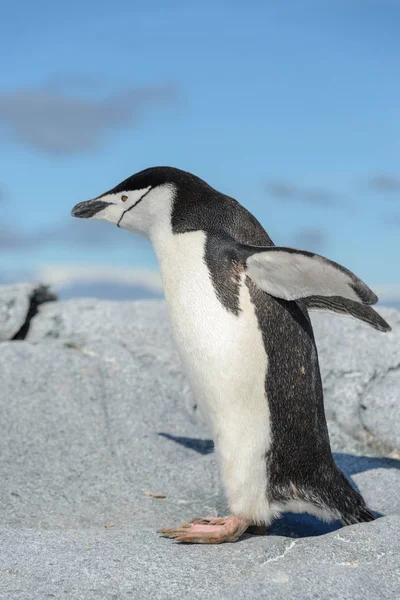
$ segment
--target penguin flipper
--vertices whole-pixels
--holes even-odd
[[[241,245],[241,252],[245,262],[247,276],[261,289],[271,295],[288,301],[299,300],[312,296],[335,297],[339,296],[360,303],[368,305],[375,304],[379,299],[370,288],[352,272],[339,264],[315,253],[284,247],[259,247]]]
[[[391,331],[391,327],[383,318],[380,314],[375,311],[372,307],[358,303],[348,299],[337,296],[331,297],[315,296],[311,296],[301,300],[308,310],[319,310],[332,312],[341,315],[350,316],[359,320],[382,332],[387,332]]]

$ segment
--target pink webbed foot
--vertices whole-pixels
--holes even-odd
[[[157,532],[166,537],[171,538],[178,542],[191,543],[195,543],[216,544],[226,542],[236,542],[246,530],[250,524],[248,520],[233,516],[227,517],[207,517],[196,519],[184,524],[177,528],[165,529],[161,529]]]

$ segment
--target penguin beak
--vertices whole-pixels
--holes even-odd
[[[78,203],[71,211],[71,215],[78,218],[92,218],[96,213],[110,205],[111,203],[95,199]]]

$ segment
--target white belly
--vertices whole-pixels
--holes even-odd
[[[227,310],[217,297],[204,259],[205,235],[203,231],[172,235],[162,247],[156,248],[173,330],[179,353],[202,413],[209,423],[220,459],[222,473],[230,508],[233,513],[260,522],[268,520],[269,508],[266,496],[267,478],[265,455],[270,446],[270,434],[269,411],[265,390],[265,381],[267,369],[267,358],[256,316],[243,275],[240,286],[240,312],[238,316]]]

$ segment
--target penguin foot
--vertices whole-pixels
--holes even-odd
[[[230,516],[226,517],[206,517],[193,520],[187,523],[182,524],[179,528],[161,529],[157,532],[166,537],[171,538],[178,542],[189,543],[195,543],[216,544],[226,542],[233,542],[237,541],[250,525],[249,521],[235,516]]]

